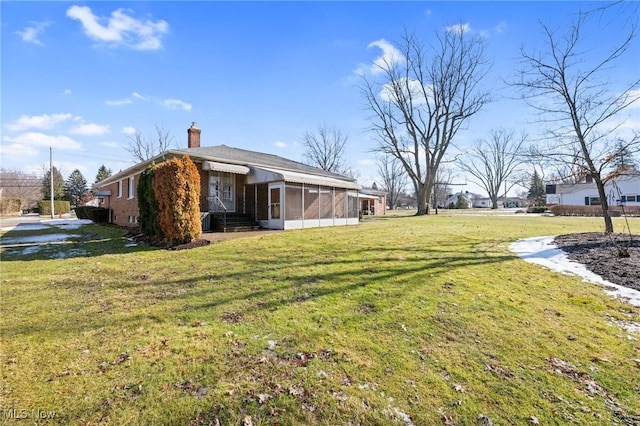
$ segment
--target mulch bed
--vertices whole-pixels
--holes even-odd
[[[616,233],[610,234],[594,232],[560,235],[554,239],[554,245],[566,252],[569,259],[585,265],[587,269],[612,283],[640,291],[640,235]]]

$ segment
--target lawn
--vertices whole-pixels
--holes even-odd
[[[606,296],[600,287],[526,263],[508,251],[509,243],[524,237],[603,230],[601,219],[524,216],[483,216],[442,214],[420,217],[396,215],[367,220],[357,226],[300,230],[230,240],[191,250],[174,251],[128,246],[121,230],[92,225],[69,231],[77,237],[22,256],[8,247],[2,250],[0,356],[2,378],[0,422],[12,422],[14,417],[53,417],[42,424],[215,425],[311,425],[628,424],[640,424],[640,336],[621,327],[630,322],[640,322],[640,310]],[[626,224],[619,220],[617,232]]]

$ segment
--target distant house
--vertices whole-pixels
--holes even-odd
[[[359,196],[361,204],[361,210],[364,215],[386,215],[386,198],[387,192],[379,190],[375,188],[362,188],[359,192]]]
[[[201,194],[200,207],[204,231],[211,229],[210,223],[219,223],[221,218],[242,217],[265,229],[288,229],[359,224],[360,201],[358,192],[361,187],[354,179],[270,154],[234,148],[223,145],[208,147],[200,147],[201,131],[194,122],[188,130],[188,148],[168,150],[147,161],[141,162],[96,184],[101,205],[112,210],[110,222],[124,226],[136,226],[139,216],[136,191],[140,175],[150,164],[188,155],[198,168],[201,182]]]
[[[601,203],[595,183],[590,177],[584,182],[572,184],[550,184],[546,185],[546,201],[548,205],[600,205]],[[605,191],[608,203],[611,206],[623,205],[628,206],[640,206],[640,176],[624,176],[608,183],[605,187]]]
[[[466,204],[466,208],[474,208],[474,200],[483,198],[480,195],[472,193],[468,191],[463,192],[459,192],[454,194],[450,194],[445,200],[444,207],[447,208],[456,208],[458,201],[459,197],[463,198]]]

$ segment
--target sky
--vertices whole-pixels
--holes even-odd
[[[581,8],[589,9],[603,3],[580,2],[344,1],[223,2],[219,1],[50,2],[0,1],[1,81],[0,166],[40,174],[48,166],[51,147],[54,164],[66,177],[77,168],[91,185],[101,164],[116,173],[134,164],[125,147],[136,128],[145,137],[154,137],[156,124],[171,132],[174,148],[187,148],[187,129],[194,121],[202,131],[202,146],[224,145],[278,155],[297,161],[304,161],[303,135],[325,125],[339,130],[347,137],[346,160],[357,172],[358,182],[367,187],[379,179],[373,151],[377,143],[369,130],[371,114],[359,87],[362,77],[375,78],[371,65],[383,55],[390,53],[406,29],[432,44],[436,33],[454,29],[485,38],[491,69],[483,83],[495,100],[470,120],[454,140],[455,150],[462,151],[497,127],[525,131],[533,138],[543,130],[532,120],[533,112],[504,81],[514,79],[522,48],[534,50],[544,48],[540,22],[561,30]],[[616,91],[618,85],[640,77],[640,43],[636,40],[629,54],[610,72],[608,89]],[[603,48],[621,35],[613,25],[589,35],[586,50]],[[456,189],[485,193],[468,178],[454,169]],[[640,129],[640,106],[631,109],[625,127]]]

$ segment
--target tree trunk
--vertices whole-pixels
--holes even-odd
[[[605,224],[605,233],[613,233],[614,230],[612,220],[609,211],[608,200],[606,194],[605,188],[603,183],[599,176],[594,176],[594,180],[596,184],[600,200],[603,216]]]
[[[420,184],[419,186],[418,184],[417,203],[418,203],[416,215],[424,215],[429,214],[428,208],[427,197],[426,185]]]

